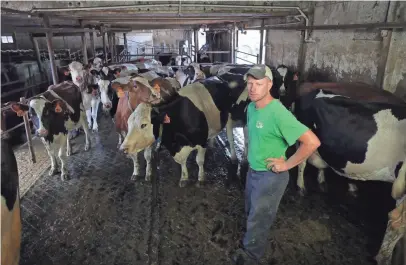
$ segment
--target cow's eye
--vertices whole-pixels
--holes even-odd
[[[142,124],[141,127],[142,130],[144,128],[148,125],[146,124]]]

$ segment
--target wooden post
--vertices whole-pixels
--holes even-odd
[[[31,159],[33,163],[36,163],[36,159],[35,154],[33,148],[31,134],[31,128],[29,124],[29,120],[28,115],[26,112],[23,116],[27,140],[28,145],[30,154],[31,154]],[[20,98],[20,103],[25,104],[25,98],[23,97]]]
[[[53,34],[51,30],[50,30],[46,32],[46,37],[48,50],[50,63],[51,70],[53,82],[54,85],[58,84],[58,76],[57,74],[55,61],[53,48],[52,45],[52,38]],[[48,17],[44,17],[43,20],[44,20],[44,24],[46,28],[50,28],[50,24],[49,19]]]

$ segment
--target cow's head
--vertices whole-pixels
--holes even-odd
[[[112,107],[112,103],[109,97],[109,92],[110,82],[111,81],[107,80],[100,79],[97,84],[100,91],[101,97],[101,101],[103,105],[103,110],[105,111],[109,111]]]
[[[169,101],[176,92],[177,90],[171,83],[168,79],[160,77],[158,77],[149,82],[154,94],[158,96],[156,97],[162,101]],[[176,79],[175,80],[177,83]]]
[[[128,132],[123,142],[120,147],[120,150],[128,154],[132,154],[137,153],[143,150],[151,145],[155,142],[155,138],[153,130],[153,125],[151,121],[151,112],[152,108],[150,104],[146,103],[140,103],[133,112],[128,119]]]
[[[197,64],[190,64],[184,71],[185,74],[189,77],[190,83],[192,83],[196,81],[201,79],[205,79],[205,75],[203,71],[201,70],[199,65]]]
[[[85,81],[84,79],[85,71],[85,70],[82,63],[75,61],[69,64],[69,69],[72,76],[72,80],[76,86],[77,85],[78,87],[82,87]]]
[[[15,102],[11,103],[11,109],[16,112],[18,116],[22,116],[29,111],[30,113],[31,119],[34,125],[37,129],[37,134],[41,137],[46,137],[50,133],[51,129],[51,122],[60,123],[65,121],[64,115],[68,112],[68,110],[65,104],[62,100],[58,99],[51,102],[42,97],[35,97],[29,102],[29,106],[24,104]]]

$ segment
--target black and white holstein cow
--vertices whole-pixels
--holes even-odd
[[[37,133],[41,138],[51,160],[51,168],[49,174],[51,176],[58,172],[58,165],[56,159],[57,154],[60,160],[61,179],[64,180],[68,178],[68,173],[65,167],[65,156],[71,156],[71,149],[69,137],[67,137],[68,131],[82,127],[84,128],[86,142],[85,147],[85,151],[89,150],[90,144],[89,130],[86,122],[85,115],[82,104],[82,95],[78,87],[71,82],[67,81],[56,85],[51,85],[43,95],[30,99],[29,105],[13,102],[10,104],[12,109],[19,117],[29,111],[33,124],[37,129]]]
[[[406,186],[405,178],[406,162],[402,167],[396,179],[395,176],[395,168],[406,159],[406,103],[389,92],[384,90],[380,90],[362,83],[303,83],[298,90],[299,97],[296,103],[296,113],[297,119],[313,130],[322,143],[316,152],[307,161],[319,169],[318,181],[321,186],[325,184],[324,171],[328,166],[338,174],[354,180],[369,180],[394,181],[392,196],[397,199],[403,193]],[[299,172],[297,183],[302,195],[305,191],[303,174],[306,162],[299,165]],[[350,184],[350,192],[355,192],[356,186]]]
[[[397,208],[390,213],[388,226],[379,252],[376,259],[380,265],[389,265],[394,247],[403,234],[402,230],[406,228],[406,221],[404,217],[406,213],[406,102],[387,91],[378,89],[362,83],[303,83],[298,90],[299,98],[296,105],[296,113],[299,120],[314,131],[322,143],[318,150],[307,161],[319,169],[318,182],[324,184],[324,170],[328,167],[339,175],[353,180],[370,181],[383,181],[392,183],[392,196],[398,203]],[[299,172],[297,184],[301,190],[305,190],[303,178],[306,161],[299,166]],[[397,175],[395,169],[401,165]]]
[[[128,132],[120,148],[122,150],[129,154],[138,152],[150,146],[161,134],[161,143],[181,166],[181,175],[179,186],[184,188],[189,178],[186,162],[190,152],[197,149],[197,154],[196,161],[199,167],[198,180],[198,185],[203,184],[205,180],[204,165],[206,148],[208,139],[215,137],[225,128],[232,103],[236,101],[239,95],[232,97],[232,88],[229,87],[228,83],[221,80],[216,77],[201,80],[183,87],[179,91],[169,98],[158,96],[158,98],[164,99],[164,103],[152,104],[143,102],[139,104],[131,115],[128,120]],[[146,86],[142,83],[137,81],[136,86]],[[154,88],[152,93],[157,94],[156,88]],[[164,91],[167,89],[161,87],[159,91]],[[160,134],[160,127],[162,130]]]

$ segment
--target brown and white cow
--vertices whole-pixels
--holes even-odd
[[[141,102],[150,102],[157,98],[152,95],[152,94],[150,89],[140,86],[135,86],[134,78],[138,78],[142,82],[147,84],[148,80],[142,77],[122,77],[112,81],[112,87],[116,92],[119,99],[114,119],[115,127],[119,137],[118,148],[121,144],[123,138],[125,138],[128,132],[128,125],[127,120]],[[145,150],[144,153],[144,157],[147,163],[146,175],[145,179],[149,181],[152,173],[151,163],[152,141]],[[138,152],[127,155],[133,160],[134,168],[131,178],[132,180],[136,180],[139,174]]]
[[[21,235],[21,230],[22,226],[20,208],[19,183],[19,178],[16,157],[9,142],[2,137],[1,142],[1,265],[18,265],[20,257]]]

